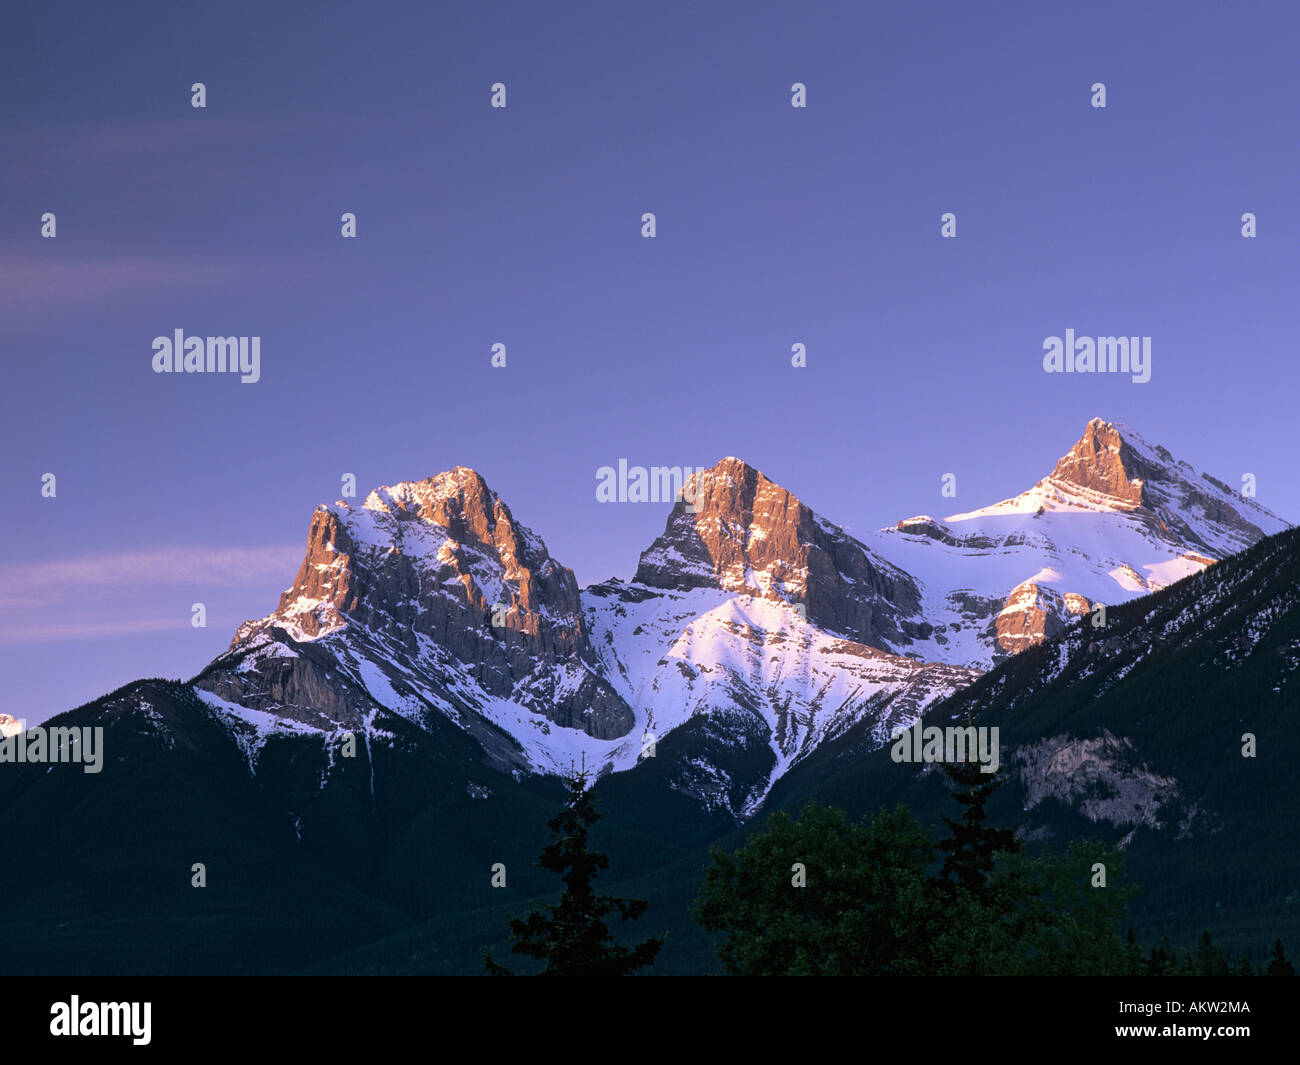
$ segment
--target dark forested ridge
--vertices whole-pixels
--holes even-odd
[[[1295,939],[1300,928],[1300,802],[1296,793],[1296,733],[1300,709],[1300,530],[1273,537],[1163,591],[1107,609],[1106,626],[1095,629],[1086,616],[1063,636],[1018,655],[927,715],[927,723],[965,722],[998,727],[1011,782],[990,803],[992,815],[1029,838],[1063,840],[1091,835],[1124,845],[1131,877],[1143,888],[1131,906],[1134,921],[1146,936],[1191,944],[1205,927],[1235,950],[1263,952],[1276,934]],[[769,803],[791,808],[810,794],[857,812],[902,800],[933,825],[945,798],[939,775],[892,763],[888,750],[864,751],[862,737],[850,737],[780,782]]]

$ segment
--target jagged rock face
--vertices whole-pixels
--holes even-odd
[[[1136,760],[1133,742],[1104,730],[1100,735],[1086,740],[1057,735],[1019,748],[1013,757],[1025,790],[1024,808],[1028,810],[1049,798],[1077,808],[1092,821],[1106,821],[1119,826],[1163,827],[1157,816],[1163,804],[1180,797],[1176,780],[1158,774]]]
[[[376,705],[359,685],[353,684],[336,669],[327,650],[309,645],[296,645],[292,656],[254,656],[243,670],[216,670],[196,680],[196,685],[231,703],[273,714],[277,717],[322,729],[338,726],[354,730],[362,725],[365,717]]]
[[[1140,506],[1148,501],[1143,487],[1151,472],[1114,426],[1099,419],[1089,422],[1081,439],[1058,462],[1051,476],[1053,480],[1087,490],[1133,506]]]
[[[492,493],[477,473],[462,467],[437,477],[372,492],[359,512],[342,503],[318,508],[312,522],[307,553],[293,587],[284,593],[274,616],[297,624],[305,634],[317,635],[346,619],[372,629],[426,634],[468,662],[497,661],[504,652],[514,670],[526,669],[530,657],[582,654],[586,649],[577,583],[571,571],[553,561],[541,540],[513,519],[507,506]]]
[[[790,493],[741,460],[729,458],[691,477],[671,513],[664,533],[642,554],[634,582],[649,587],[681,591],[699,588],[714,588],[800,605],[811,622],[864,644],[889,649],[899,640],[903,619],[916,615],[921,602],[915,582],[904,573],[875,556],[860,543],[814,513]]]
[[[950,546],[959,546],[959,541],[937,521],[928,515],[923,515],[900,521],[895,525],[895,530],[904,532],[912,536],[922,536]]]
[[[623,735],[632,724],[631,711],[586,669],[593,661],[574,574],[551,558],[542,540],[520,523],[474,470],[461,467],[426,480],[377,489],[356,509],[343,501],[316,509],[309,532],[307,552],[293,586],[283,594],[274,614],[239,627],[231,652],[277,627],[299,640],[315,639],[355,629],[409,661],[419,661],[433,645],[465,664],[482,691],[504,698],[514,697],[560,724],[603,737]],[[241,671],[260,677],[259,699],[275,688],[293,705],[306,678],[303,664],[280,666],[265,656]],[[327,696],[312,675],[313,700],[347,715],[347,700],[341,690]],[[211,681],[207,688],[232,701],[241,681]],[[567,680],[559,684],[548,672],[560,666]]]
[[[1140,516],[1156,535],[1164,535],[1207,553],[1210,561],[1245,548],[1278,529],[1267,512],[1254,514],[1258,508],[1221,481],[1179,462],[1164,447],[1148,445],[1127,428],[1093,418],[1083,436],[1059,462],[1048,481],[1085,490],[1144,511]]]
[[[1014,654],[1059,634],[1063,629],[1062,617],[1066,610],[1064,597],[1053,589],[1028,581],[1018,586],[1007,599],[995,622],[998,645],[1006,652]]]

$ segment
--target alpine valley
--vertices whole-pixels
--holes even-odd
[[[1288,784],[1288,727],[1300,706],[1300,531],[1227,484],[1192,469],[1128,427],[1095,419],[1046,477],[1016,497],[943,519],[917,515],[859,540],[736,457],[695,473],[631,578],[584,587],[472,469],[462,467],[317,508],[299,573],[270,614],[239,626],[228,649],[190,681],[141,679],[47,723],[103,729],[104,771],[90,776],[71,766],[0,764],[0,816],[17,831],[0,863],[0,970],[11,972],[481,972],[480,948],[506,954],[506,919],[555,887],[534,863],[561,790],[556,774],[579,762],[596,771],[603,813],[593,840],[613,859],[605,890],[652,900],[644,926],[673,933],[656,972],[712,972],[711,940],[687,916],[710,844],[735,846],[766,812],[818,798],[860,814],[903,800],[934,823],[945,811],[938,773],[889,761],[888,738],[900,726],[970,717],[1000,727],[1007,775],[993,812],[1031,840],[1091,836],[1122,844],[1144,893],[1132,911],[1140,936],[1190,939],[1209,926],[1223,945],[1253,951],[1300,929],[1298,803]],[[1240,757],[1244,732],[1256,736],[1258,758]],[[508,868],[507,888],[490,886],[495,862]],[[208,886],[190,886],[198,862]]]

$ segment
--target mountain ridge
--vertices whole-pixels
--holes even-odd
[[[439,718],[474,740],[485,764],[510,774],[554,774],[581,760],[602,774],[638,769],[668,735],[690,726],[694,753],[663,775],[668,788],[740,820],[753,814],[777,780],[828,742],[864,724],[879,742],[1001,661],[1060,633],[1074,619],[1206,568],[1215,554],[1287,523],[1118,424],[1094,419],[1048,475],[1017,497],[942,519],[924,516],[857,538],[735,456],[691,474],[631,581],[610,580],[579,588],[574,576],[472,468],[460,466],[431,477],[376,488],[359,504],[342,499],[313,511],[302,564],[270,615],[240,624],[228,648],[190,681],[199,698],[238,740],[254,773],[269,740],[294,736],[332,743],[345,734],[384,744],[409,724],[426,731]]]

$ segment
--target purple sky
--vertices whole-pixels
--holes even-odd
[[[743,457],[849,531],[974,508],[1019,492],[1047,473],[1094,415],[1128,422],[1184,460],[1233,484],[1254,472],[1261,504],[1297,521],[1297,212],[1300,16],[1293,5],[1011,4],[398,4],[306,6],[173,3],[142,14],[114,4],[30,4],[8,11],[0,52],[0,324],[5,400],[0,445],[9,510],[0,558],[0,710],[35,722],[143,675],[190,676],[225,647],[239,621],[269,612],[299,565],[311,512],[355,473],[359,498],[374,486],[472,465],[583,583],[630,573],[666,519],[667,505],[599,505],[594,471],[601,465],[710,465],[725,454]],[[1065,332],[1152,336],[1152,380],[1043,373],[1042,340]],[[175,331],[261,337],[261,379],[152,373],[152,339]],[[939,498],[941,473],[958,474],[958,499]],[[939,238],[942,212],[957,213],[958,239]],[[342,212],[357,213],[358,239],[339,237]],[[789,106],[794,81],[807,83],[808,108]],[[1244,211],[1258,215],[1259,237],[1240,237]],[[507,109],[488,106],[495,81],[507,84]],[[194,601],[207,604],[207,629],[189,626]],[[194,81],[206,83],[207,109],[189,106]],[[644,211],[656,212],[658,237],[640,237]],[[57,474],[57,499],[40,497],[43,473]],[[57,238],[39,236],[45,211],[57,214]],[[793,343],[807,344],[807,368],[790,367]],[[1107,84],[1106,109],[1089,106],[1095,81]],[[509,349],[505,370],[488,363],[496,341]]]

